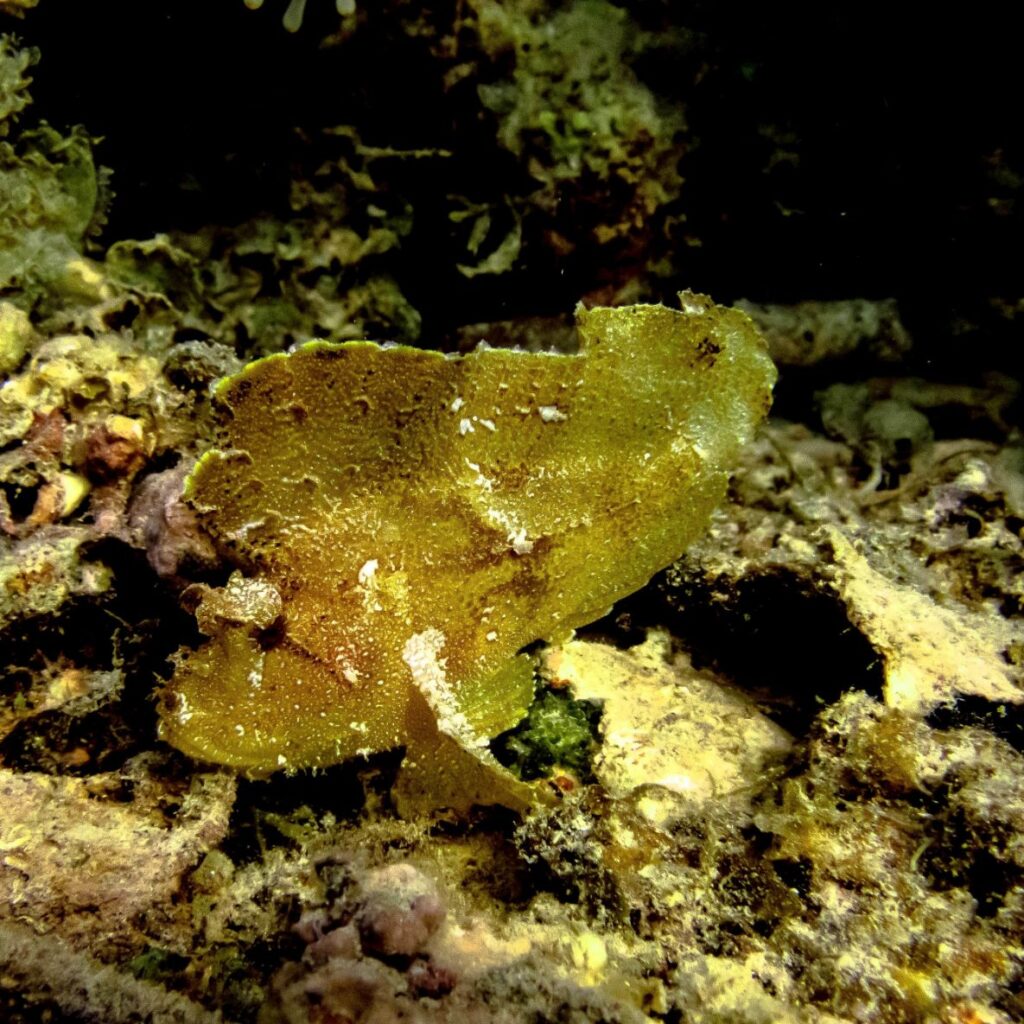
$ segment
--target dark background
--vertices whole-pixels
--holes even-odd
[[[932,336],[928,360],[951,372],[964,357],[1014,368],[1019,324],[991,312],[991,298],[1021,297],[1022,66],[1018,39],[995,4],[943,12],[936,7],[861,3],[809,4],[647,3],[629,4],[634,19],[653,27],[675,24],[692,32],[693,45],[680,60],[640,62],[635,69],[662,97],[684,103],[692,142],[682,168],[687,231],[702,243],[677,254],[677,273],[666,290],[689,285],[728,302],[742,296],[761,301],[895,296],[915,333]],[[348,45],[322,50],[319,40],[338,25],[329,0],[309,0],[303,30],[292,37],[280,25],[285,0],[268,0],[261,12],[248,12],[240,0],[45,0],[23,20],[4,19],[4,26],[43,52],[34,74],[35,112],[59,126],[81,123],[102,139],[97,161],[114,169],[115,196],[105,241],[240,220],[264,210],[286,215],[290,166],[302,156],[296,130],[354,122],[368,140],[400,145],[447,145],[466,155],[464,174],[514,174],[484,129],[475,134],[427,50],[376,14]],[[423,230],[404,247],[407,276],[396,275],[428,327],[535,313],[565,312],[587,289],[594,267],[552,268],[539,261],[534,271],[467,283],[452,275],[453,261],[432,256],[433,232]],[[780,133],[790,138],[799,162],[770,163]],[[431,210],[416,209],[423,225]]]

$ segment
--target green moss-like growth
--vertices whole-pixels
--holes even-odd
[[[494,749],[497,759],[526,780],[549,774],[553,769],[562,769],[572,773],[583,782],[592,778],[591,761],[596,745],[596,732],[601,710],[595,703],[574,700],[567,691],[549,690],[542,691],[530,707],[526,718],[512,730],[496,739]]]
[[[7,135],[9,124],[30,103],[28,88],[30,81],[27,71],[39,56],[36,51],[16,48],[10,36],[1,36],[0,41],[0,137]]]
[[[30,307],[47,288],[67,297],[97,299],[95,271],[81,259],[82,248],[103,218],[106,199],[106,175],[93,164],[91,137],[79,126],[64,136],[45,123],[19,134],[14,142],[7,139],[10,127],[30,101],[28,70],[38,57],[35,51],[16,48],[8,35],[0,38],[0,291],[15,295],[20,305]]]
[[[683,182],[678,167],[684,153],[685,121],[678,107],[664,107],[636,75],[630,64],[651,42],[623,7],[599,0],[578,0],[549,10],[528,0],[513,3],[473,0],[480,46],[499,66],[512,67],[512,76],[478,86],[481,101],[498,119],[498,143],[520,160],[540,187],[530,200],[534,209],[551,212],[568,205],[575,220],[574,242],[587,238],[598,245],[633,240],[663,221],[666,208],[679,198]]]
[[[496,769],[486,742],[521,719],[534,695],[530,661],[516,652],[535,641],[563,638],[639,587],[698,536],[724,492],[729,464],[767,409],[775,370],[748,318],[687,293],[682,313],[658,305],[579,311],[580,354],[568,356],[487,350],[456,358],[409,348],[317,343],[255,363],[220,386],[219,398],[229,412],[221,447],[205,455],[188,481],[187,494],[215,537],[245,571],[220,590],[205,590],[197,618],[211,642],[180,659],[163,723],[166,739],[193,755],[261,774],[285,767],[322,765],[405,743],[409,762],[429,771],[434,792],[473,793],[473,772]],[[452,768],[459,748],[475,755],[466,767]],[[450,769],[450,787],[436,783]]]

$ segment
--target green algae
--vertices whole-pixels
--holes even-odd
[[[280,768],[324,765],[405,744],[411,761],[432,772],[461,748],[489,772],[499,771],[486,743],[522,718],[534,694],[531,661],[517,652],[538,640],[561,640],[645,583],[699,535],[725,490],[729,465],[768,407],[774,371],[760,338],[746,316],[687,293],[680,313],[659,305],[578,310],[579,355],[561,355],[485,349],[463,357],[369,343],[313,344],[256,362],[218,387],[226,415],[220,447],[206,454],[188,480],[186,494],[216,540],[241,569],[224,589],[199,588],[198,622],[209,642],[180,656],[162,721],[164,738],[193,756],[262,775]],[[451,785],[474,788],[465,766]]]
[[[38,59],[37,50],[20,48],[13,38],[0,35],[0,292],[28,311],[51,291],[59,298],[96,301],[96,270],[81,254],[103,224],[108,200],[107,171],[96,166],[92,156],[93,138],[79,125],[63,135],[44,121],[29,129],[11,132],[31,100],[29,71]]]
[[[482,81],[477,88],[482,107],[495,118],[497,143],[516,158],[538,186],[524,205],[527,219],[563,208],[572,210],[572,230],[559,229],[562,245],[571,248],[627,242],[665,222],[682,193],[683,180],[678,167],[685,154],[686,122],[680,107],[663,104],[633,69],[641,55],[661,45],[679,57],[679,39],[655,39],[643,30],[627,8],[599,0],[579,0],[547,10],[529,2],[514,3],[471,0],[480,47],[494,64],[480,73],[485,77],[500,71],[493,81]],[[496,270],[512,264],[506,260],[497,262]],[[518,225],[506,245],[521,233]]]
[[[593,781],[591,762],[596,749],[601,710],[597,703],[574,700],[567,691],[548,689],[538,694],[524,719],[511,731],[497,738],[493,744],[495,756],[521,778],[530,779],[548,775],[554,770],[568,772],[581,781]]]

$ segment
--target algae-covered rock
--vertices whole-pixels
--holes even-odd
[[[865,353],[881,362],[894,362],[908,353],[913,341],[901,320],[897,303],[893,300],[846,299],[834,301],[806,301],[791,305],[770,305],[741,300],[735,305],[750,315],[764,336],[773,359],[779,365],[807,367],[847,358],[856,353]]]
[[[92,160],[92,139],[79,127],[65,137],[46,124],[21,134],[17,146],[0,141],[0,239],[3,243],[0,255],[0,284],[5,288],[17,287],[27,291],[41,284],[65,295],[97,301],[100,285],[80,251],[103,210],[103,179]]]
[[[567,251],[587,241],[600,246],[623,241],[634,245],[638,235],[664,223],[665,211],[679,197],[683,182],[678,166],[684,154],[685,119],[680,108],[661,103],[630,66],[653,41],[631,17],[627,7],[596,0],[580,0],[548,9],[530,2],[496,3],[491,0],[472,0],[480,48],[502,69],[512,68],[511,75],[478,85],[479,100],[498,120],[498,144],[517,157],[538,187],[530,202],[536,209],[551,213],[566,205],[576,220],[571,240],[559,232],[559,244]],[[519,228],[511,236],[517,256]],[[603,189],[591,190],[594,180],[603,182]]]
[[[35,333],[27,315],[10,302],[0,302],[0,374],[9,374],[18,367],[34,339]]]
[[[0,770],[0,925],[10,919],[29,920],[48,930],[59,927],[65,937],[89,938],[102,948],[127,950],[139,946],[141,915],[155,907],[167,913],[184,873],[225,835],[236,781],[224,773],[199,776],[181,798],[177,813],[167,812],[163,789],[144,759],[112,776],[95,775],[91,780]],[[131,778],[135,800],[128,804],[117,798],[118,788]],[[68,865],[75,864],[80,870],[68,871]]]
[[[27,49],[19,49],[13,44],[10,36],[1,36],[0,41],[0,138],[6,134],[10,124],[29,103],[28,86],[30,82],[27,72],[38,57],[38,52]],[[4,12],[9,5],[0,3],[0,12]]]
[[[95,264],[83,255],[83,250],[104,222],[108,196],[108,171],[95,165],[92,152],[94,139],[79,125],[63,134],[44,121],[18,133],[11,133],[11,128],[31,102],[28,71],[39,58],[38,50],[21,48],[12,36],[0,35],[0,289],[25,309],[38,305],[44,297],[67,302],[96,302],[110,293]],[[24,0],[13,6],[13,13],[33,5]],[[0,5],[0,13],[12,13],[11,5]]]
[[[210,336],[232,345],[244,337],[250,357],[282,351],[313,337],[336,342],[381,337],[411,343],[420,335],[421,319],[394,274],[394,262],[413,221],[409,199],[390,193],[387,165],[440,158],[434,151],[403,151],[366,145],[353,127],[337,127],[324,142],[332,158],[317,157],[311,167],[294,170],[285,216],[260,214],[231,227],[216,225],[146,242],[124,242],[112,247],[105,262],[115,280],[144,295],[165,294],[179,310],[187,310]]]
[[[56,612],[71,596],[93,597],[106,591],[111,583],[111,573],[102,563],[85,560],[82,556],[83,537],[79,533],[63,527],[59,532],[23,539],[0,551],[0,629],[17,619]]]
[[[228,412],[221,447],[205,455],[188,481],[187,494],[220,544],[260,587],[276,589],[282,610],[276,621],[199,613],[210,642],[181,656],[162,723],[165,738],[191,755],[262,774],[281,767],[326,764],[401,744],[433,754],[409,756],[436,775],[458,745],[487,761],[486,741],[521,718],[533,692],[531,664],[516,653],[535,640],[564,638],[644,583],[699,535],[724,492],[730,463],[767,409],[775,370],[747,317],[686,293],[681,313],[658,305],[578,311],[581,352],[571,356],[487,350],[460,357],[375,344],[312,345],[258,362],[221,384],[218,396]],[[471,770],[462,768],[451,790],[472,791]]]

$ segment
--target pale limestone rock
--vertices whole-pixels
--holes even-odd
[[[612,797],[623,798],[641,786],[659,785],[698,804],[740,791],[760,776],[766,766],[782,759],[793,743],[788,733],[761,713],[748,697],[705,672],[695,670],[684,655],[672,655],[668,635],[652,630],[645,643],[626,652],[601,643],[574,641],[552,649],[547,656],[547,673],[556,681],[570,685],[576,698],[602,702],[602,746],[594,765],[595,774]]]

